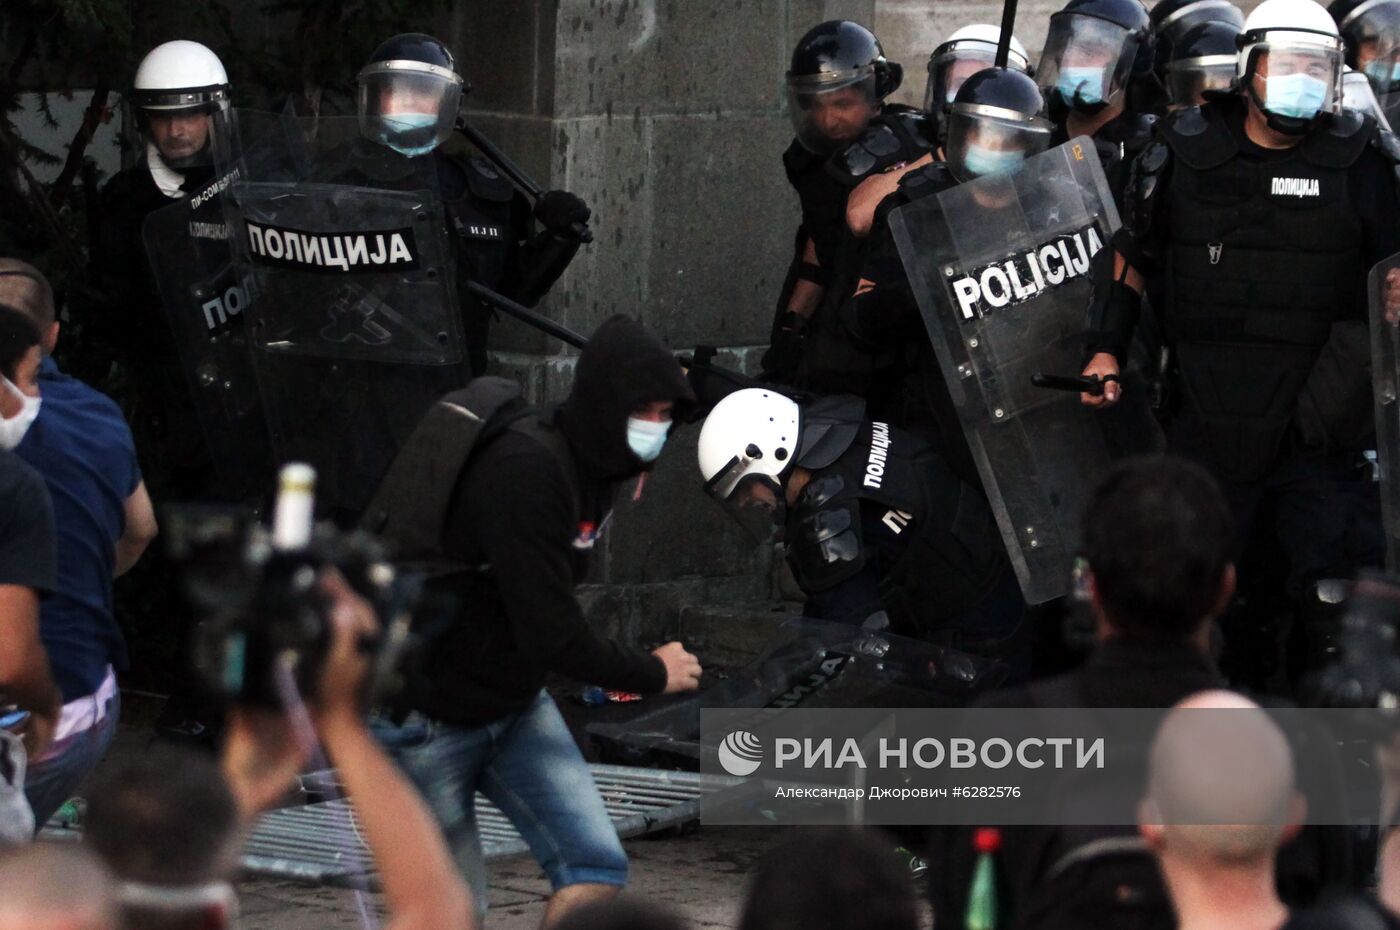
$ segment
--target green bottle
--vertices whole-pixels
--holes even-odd
[[[977,856],[968,898],[968,903],[965,921],[965,930],[997,930],[999,917],[997,878],[996,855],[1001,843],[1001,833],[995,828],[980,828],[975,832],[973,843]]]

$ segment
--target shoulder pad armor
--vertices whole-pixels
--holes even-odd
[[[926,133],[932,131],[925,116],[910,114],[903,108],[889,112],[888,108],[867,127],[862,137],[829,159],[826,167],[827,173],[843,184],[853,186],[866,178],[918,158],[933,147]]]
[[[464,167],[468,186],[473,195],[484,200],[499,202],[510,201],[515,195],[514,189],[508,180],[502,176],[490,162],[481,157],[472,157]]]
[[[1175,155],[1188,165],[1201,170],[1217,167],[1230,160],[1238,152],[1238,145],[1225,120],[1225,113],[1212,102],[1202,107],[1187,108],[1168,117],[1162,130],[1162,137]]]
[[[1149,233],[1155,211],[1154,202],[1171,160],[1172,149],[1161,140],[1149,143],[1131,164],[1124,193],[1125,225],[1141,237]]]
[[[1305,159],[1321,167],[1344,168],[1353,164],[1362,155],[1376,130],[1374,119],[1357,111],[1345,109],[1325,120],[1306,136],[1299,150]]]
[[[911,202],[940,193],[957,184],[956,180],[943,162],[935,162],[916,171],[907,172],[900,180],[898,191],[905,202]]]
[[[806,592],[825,591],[856,575],[865,566],[866,558],[861,521],[859,497],[851,493],[841,475],[817,475],[802,491],[787,521],[785,537],[788,561],[798,585]]]

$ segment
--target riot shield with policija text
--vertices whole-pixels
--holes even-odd
[[[318,494],[341,518],[354,519],[366,503],[404,440],[434,400],[464,384],[468,375],[452,254],[433,155],[410,158],[362,137],[357,118],[300,119],[286,114],[236,112],[243,146],[237,177],[224,200],[241,282],[259,295],[247,312],[252,355],[278,464],[296,460],[311,463],[318,471]]]
[[[1377,450],[1383,523],[1386,545],[1386,566],[1391,572],[1400,568],[1400,328],[1386,321],[1385,310],[1386,277],[1392,272],[1400,270],[1400,254],[1396,254],[1377,264],[1370,273],[1368,283],[1373,371],[1373,386]]]
[[[1018,172],[983,177],[902,207],[891,215],[892,232],[1026,601],[1034,605],[1068,593],[1078,541],[1078,521],[1089,490],[1100,473],[1124,448],[1158,432],[1144,391],[1128,391],[1111,417],[1082,406],[1078,394],[1033,386],[1033,375],[1078,375],[1082,369],[1086,313],[1091,297],[1091,259],[1108,244],[1120,221],[1092,141],[1083,136],[1027,160]]]
[[[272,474],[272,459],[267,429],[247,341],[243,315],[250,302],[234,271],[221,197],[231,178],[223,175],[201,190],[149,214],[143,224],[144,245],[172,333],[190,396],[214,468],[213,480],[205,485],[211,497],[230,502],[254,499],[265,493]]]

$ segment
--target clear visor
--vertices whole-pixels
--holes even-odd
[[[997,47],[990,43],[974,40],[967,40],[954,44],[949,48],[931,57],[928,66],[928,78],[924,100],[924,111],[932,113],[944,109],[953,102],[957,92],[965,81],[974,74],[995,65]],[[1008,57],[1008,67],[1026,73],[1029,64],[1014,51],[1010,51]]]
[[[1025,119],[994,115],[996,108],[964,105],[948,113],[946,152],[949,167],[958,179],[965,182],[977,177],[1018,172],[1025,160],[1046,150],[1051,136],[1051,125],[1040,117]]]
[[[1080,14],[1056,14],[1052,20],[1037,80],[1047,97],[1056,95],[1070,108],[1086,109],[1120,102],[1133,64],[1135,49],[1130,55],[1128,45],[1133,39],[1128,29],[1109,21]]]
[[[822,81],[806,77],[788,79],[788,104],[795,135],[804,147],[818,154],[830,154],[856,141],[879,111],[880,102],[876,92],[876,77],[872,68],[859,74],[852,72],[848,78]]]
[[[369,139],[407,153],[419,153],[430,150],[445,141],[454,129],[461,99],[461,81],[433,72],[386,69],[362,73],[359,82],[359,110],[362,133]]]
[[[209,166],[215,163],[215,153],[233,147],[228,138],[231,125],[231,110],[224,101],[181,106],[138,105],[135,95],[131,100],[134,121],[144,142],[154,147],[167,166],[178,171]]]
[[[1342,106],[1373,117],[1386,129],[1390,128],[1388,118],[1368,78],[1359,72],[1349,70],[1343,75],[1342,88]]]
[[[773,541],[779,534],[786,518],[786,501],[782,485],[772,476],[759,474],[743,474],[747,464],[736,456],[718,473],[706,483],[706,490],[745,531],[750,537],[760,544]]]
[[[1182,9],[1162,22],[1157,31],[1158,38],[1172,46],[1188,31],[1195,26],[1208,22],[1216,22],[1227,23],[1243,29],[1245,19],[1241,10],[1228,0],[1203,0]]]
[[[1355,59],[1355,67],[1372,81],[1378,93],[1400,92],[1400,2],[1382,2],[1362,8],[1356,18],[1347,20],[1343,30]]]
[[[1211,56],[1205,58],[1191,59],[1175,62],[1167,69],[1167,87],[1171,105],[1175,107],[1197,106],[1205,102],[1207,92],[1224,92],[1229,90],[1236,76],[1236,60],[1234,56]]]
[[[1289,117],[1309,118],[1317,112],[1331,110],[1339,100],[1343,62],[1340,48],[1325,42],[1321,35],[1284,32],[1272,32],[1269,41],[1252,46],[1246,68],[1246,79],[1250,81],[1266,110]]]

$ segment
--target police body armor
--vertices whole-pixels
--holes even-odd
[[[1137,157],[1153,140],[1159,119],[1153,114],[1128,111],[1102,128],[1092,139],[1103,165],[1108,182],[1116,203],[1121,210],[1130,168]]]
[[[934,123],[924,113],[904,107],[887,106],[859,140],[829,159],[823,171],[837,193],[829,228],[820,234],[828,243],[823,249],[816,232],[810,229],[823,270],[825,294],[812,316],[794,380],[796,386],[824,393],[852,393],[869,398],[877,408],[888,409],[892,399],[883,395],[893,388],[891,375],[900,360],[891,354],[872,353],[852,344],[837,317],[841,306],[854,290],[868,249],[869,239],[857,239],[846,226],[847,196],[864,180],[921,157],[933,148]]]
[[[485,159],[473,158],[463,163],[439,153],[434,156],[437,161],[445,211],[453,242],[459,285],[472,280],[499,292],[513,261],[517,241],[514,228],[516,191]],[[459,294],[470,365],[474,375],[480,375],[486,365],[486,344],[490,321],[495,311],[474,296]]]
[[[899,629],[935,632],[943,621],[974,606],[989,592],[1006,564],[999,532],[986,500],[956,477],[929,443],[883,422],[863,420],[841,433],[850,437],[843,448],[827,443],[801,458],[797,466],[814,472],[789,513],[786,525],[787,558],[798,584],[807,592],[827,592],[865,570],[872,555],[864,537],[862,505],[885,509],[885,522],[905,540],[903,550],[884,571],[879,584],[882,602]]]
[[[1318,128],[1283,156],[1261,163],[1238,157],[1239,143],[1227,120],[1227,104],[1209,104],[1175,115],[1162,135],[1174,156],[1170,195],[1171,222],[1164,329],[1175,350],[1184,414],[1198,418],[1207,453],[1228,478],[1246,481],[1258,479],[1285,453],[1299,398],[1335,322],[1359,303],[1359,284],[1366,276],[1361,226],[1348,197],[1348,169],[1364,153],[1375,124],[1350,112]]]

